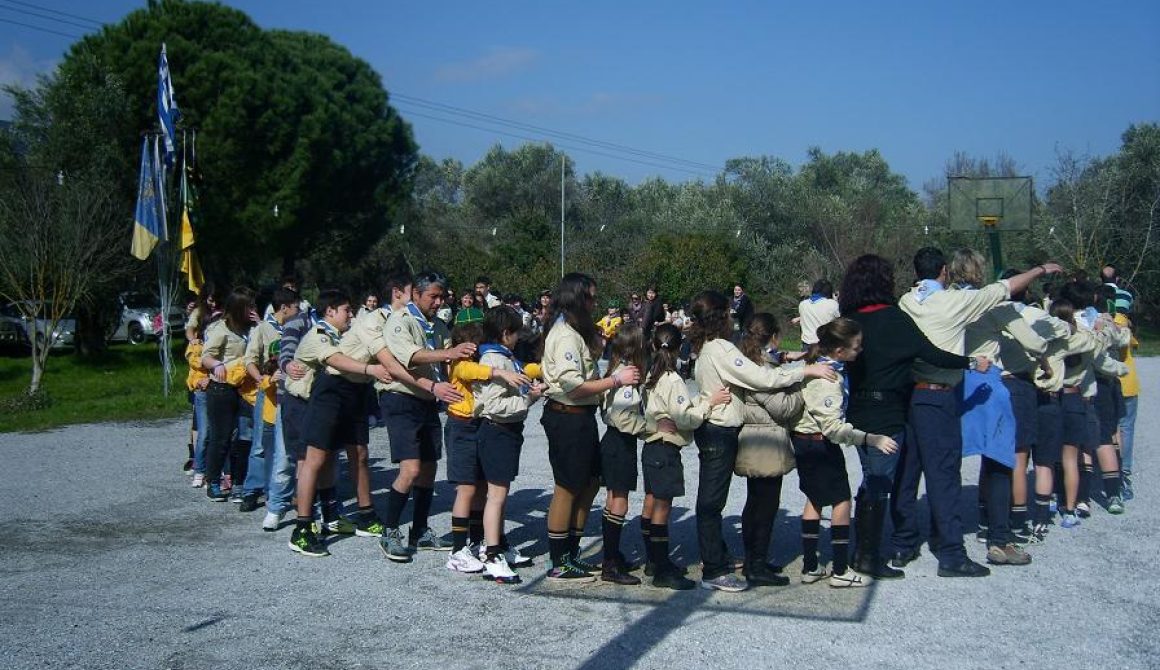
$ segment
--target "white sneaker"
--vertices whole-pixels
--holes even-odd
[[[469,545],[450,555],[446,563],[446,567],[450,570],[461,573],[470,574],[479,573],[485,569],[484,563],[476,557],[470,545]]]
[[[205,477],[204,473],[195,473],[192,478],[191,483],[191,487],[196,488],[202,488],[205,484]]]
[[[518,549],[514,547],[510,547],[504,551],[504,557],[510,567],[514,568],[529,567],[533,565],[533,558],[522,555]]]
[[[484,578],[502,584],[517,584],[521,583],[521,579],[517,573],[509,566],[506,559],[503,554],[500,554],[484,562],[484,567],[485,571]]]
[[[810,584],[815,583],[824,579],[829,575],[828,571],[820,565],[812,571],[802,571],[800,577],[800,582],[803,584]]]
[[[829,585],[834,588],[840,588],[863,587],[868,586],[872,580],[870,577],[862,575],[849,568],[842,574],[832,574],[829,578]]]
[[[264,531],[271,532],[278,530],[284,518],[285,512],[277,513],[271,512],[267,512],[262,523],[262,528]]]

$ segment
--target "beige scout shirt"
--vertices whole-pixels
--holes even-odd
[[[340,352],[354,360],[366,363],[377,363],[377,354],[387,346],[383,334],[383,329],[390,312],[388,306],[371,311],[356,319],[342,336]],[[362,383],[374,382],[376,390],[385,390],[384,384],[368,376],[344,374],[345,378]]]
[[[814,344],[818,342],[817,329],[821,326],[832,321],[840,316],[839,306],[836,300],[829,298],[824,298],[814,302],[807,298],[799,303],[798,310],[800,319],[801,339],[802,344]]]
[[[210,325],[205,334],[205,342],[203,348],[203,356],[210,356],[228,367],[231,364],[242,359],[246,353],[247,338],[236,334],[227,327],[225,319],[221,319]]]
[[[646,430],[646,422],[642,407],[642,396],[637,386],[624,386],[606,391],[601,404],[601,415],[605,425],[631,435],[640,435]],[[627,366],[619,365],[612,370],[613,374]]]
[[[670,371],[661,375],[654,387],[645,393],[645,416],[649,429],[644,438],[647,443],[660,439],[679,448],[692,442],[692,432],[703,424],[710,410],[706,400],[690,394],[684,379],[678,373]],[[664,432],[657,429],[657,421],[670,418],[676,426],[677,433]]]
[[[288,393],[304,400],[309,398],[315,378],[326,366],[325,361],[335,354],[341,353],[340,344],[341,338],[335,329],[319,324],[308,331],[301,337],[293,359],[306,367],[306,373],[301,379],[285,378],[285,388]],[[327,372],[335,372],[332,368],[328,368]]]
[[[744,424],[743,398],[740,391],[766,391],[787,387],[804,380],[804,370],[800,365],[788,370],[784,367],[773,368],[753,362],[728,340],[720,338],[704,343],[695,366],[695,378],[702,396],[707,397],[723,386],[729,386],[732,398],[728,404],[716,405],[710,410],[707,420],[714,425],[725,427],[740,427]]]
[[[259,367],[268,359],[270,346],[275,342],[280,341],[282,335],[269,321],[264,320],[250,330],[249,339],[243,360],[246,365],[253,364]]]
[[[1065,359],[1069,356],[1074,355],[1093,354],[1105,345],[1093,332],[1080,330],[1070,334],[1066,337],[1058,340],[1054,340],[1050,343],[1045,359],[1051,372],[1051,376],[1046,376],[1042,372],[1037,374],[1035,382],[1038,389],[1047,392],[1059,392],[1066,383],[1066,372]]]
[[[987,311],[1005,300],[1009,299],[1008,282],[1002,280],[976,290],[943,290],[931,295],[923,302],[918,301],[917,287],[903,295],[898,306],[913,319],[932,344],[941,349],[961,355],[965,352],[965,336],[966,326],[980,317]],[[962,381],[964,371],[957,369],[941,369],[921,360],[916,360],[913,367],[916,381],[936,383],[954,386]]]
[[[415,354],[429,348],[426,334],[418,318],[414,316],[406,309],[393,312],[388,318],[383,328],[383,339],[391,352],[408,370],[414,377],[435,380],[445,380],[448,376],[443,372],[441,363],[414,365],[411,361]],[[383,387],[384,391],[402,393],[428,400],[434,400],[434,396],[426,390],[417,390],[398,381],[393,381]],[[442,320],[435,319],[432,323],[437,348],[444,349],[450,345],[450,334]]]
[[[1037,367],[1037,358],[1047,351],[1049,340],[1039,335],[1023,317],[1016,303],[1006,301],[988,310],[975,321],[966,326],[966,349],[971,357],[985,356],[1003,371],[1014,374],[1029,373]]]
[[[544,352],[541,362],[544,380],[547,387],[545,394],[550,400],[567,405],[593,406],[600,404],[601,394],[595,394],[578,399],[571,399],[568,394],[584,383],[599,378],[599,373],[587,344],[576,330],[565,322],[561,321],[551,327],[545,339]]]
[[[807,434],[823,434],[831,443],[857,445],[864,444],[867,433],[855,428],[845,420],[843,409],[843,390],[841,381],[831,381],[823,379],[811,379],[803,386],[802,393],[805,407],[792,432]]]
[[[473,394],[475,398],[474,415],[497,423],[517,423],[525,420],[533,400],[528,396],[502,382],[489,381],[473,383]],[[510,357],[494,352],[487,352],[481,356],[480,363],[495,369],[514,371],[515,367]]]

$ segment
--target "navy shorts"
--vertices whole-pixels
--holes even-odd
[[[1052,467],[1061,460],[1063,437],[1063,418],[1059,395],[1053,396],[1043,392],[1037,393],[1038,432],[1037,439],[1033,446],[1032,457],[1036,466]]]
[[[1031,446],[1035,444],[1038,438],[1038,410],[1037,391],[1033,383],[1017,377],[1003,377],[1003,382],[1010,395],[1013,413],[1015,419],[1016,449],[1024,452],[1029,450]]]
[[[652,495],[657,499],[670,501],[685,494],[684,481],[684,471],[679,447],[667,443],[662,440],[655,440],[644,444],[641,451],[641,461],[645,492]]]
[[[1089,425],[1089,403],[1081,394],[1082,393],[1063,393],[1061,399],[1061,407],[1063,415],[1063,443],[1072,446],[1078,447],[1087,452],[1093,451],[1096,445],[1092,438],[1098,438],[1098,427],[1094,432]]]
[[[478,450],[478,433],[480,420],[476,419],[465,419],[447,414],[447,441],[446,445],[447,465],[447,480],[459,484],[471,484],[483,481],[483,472],[480,466]]]
[[[423,462],[436,462],[442,458],[442,430],[436,401],[421,399],[407,394],[395,392],[382,392],[379,397],[379,403],[389,437],[392,463],[397,464],[404,460],[419,460]]]
[[[478,435],[480,465],[485,479],[490,483],[507,485],[514,481],[519,472],[519,464],[523,441],[523,422],[511,423],[499,423],[484,419],[480,423]]]
[[[1107,380],[1103,378],[1097,377],[1097,394],[1095,403],[1099,424],[1099,445],[1109,445],[1113,444],[1118,427],[1119,417],[1123,402],[1118,380]]]
[[[280,398],[280,404],[283,438],[286,451],[294,460],[305,460],[306,444],[304,429],[308,401],[287,393]]]
[[[595,406],[582,407],[581,413],[562,412],[552,409],[550,405],[543,409],[541,423],[547,436],[549,460],[555,483],[572,492],[580,491],[596,482],[600,475],[600,458],[599,435],[595,417]]]
[[[799,480],[799,488],[817,510],[852,498],[844,455],[840,447],[826,439],[819,440],[804,438],[794,435],[792,441]]]
[[[304,420],[303,435],[306,445],[326,450],[342,449],[349,445],[367,445],[369,441],[369,432],[366,384],[355,383],[336,375],[319,374],[314,381]]]
[[[636,491],[639,476],[637,462],[636,436],[621,431],[609,426],[600,441],[601,463],[601,476],[604,486],[611,491]]]

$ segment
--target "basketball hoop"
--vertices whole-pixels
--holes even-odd
[[[978,220],[984,227],[992,229],[997,226],[1001,218],[997,216],[978,216]]]

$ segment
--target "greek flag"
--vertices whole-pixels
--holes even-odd
[[[157,106],[159,121],[164,133],[165,161],[167,165],[173,166],[175,157],[175,125],[180,116],[180,112],[177,105],[167,60],[166,46],[163,42],[159,62]]]

